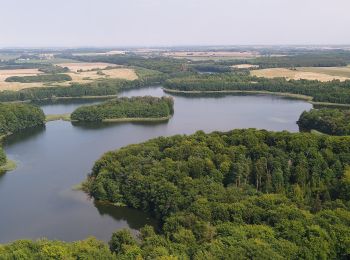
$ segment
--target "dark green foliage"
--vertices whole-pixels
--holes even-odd
[[[113,252],[118,253],[122,253],[124,250],[124,248],[126,245],[131,246],[136,245],[136,241],[129,231],[125,229],[113,233],[113,234],[110,241],[109,242],[110,250]]]
[[[69,68],[67,67],[62,67],[57,65],[53,65],[51,66],[47,66],[39,68],[38,70],[44,73],[51,74],[61,73],[65,73],[69,72]]]
[[[119,255],[131,254],[153,259],[157,257],[175,255],[181,258],[208,259],[336,259],[349,257],[350,226],[349,197],[350,184],[349,171],[347,167],[350,163],[350,137],[319,136],[302,133],[294,134],[283,132],[277,133],[250,129],[219,133],[205,134],[201,132],[188,136],[161,137],[138,145],[131,145],[114,152],[106,153],[95,165],[86,185],[92,196],[96,199],[125,204],[132,207],[151,212],[162,221],[161,234],[157,235],[149,227],[141,232],[141,241],[137,244],[118,241]]]
[[[253,60],[252,63],[257,65],[261,68],[282,67],[327,67],[346,66],[349,59],[350,61],[350,52],[345,52],[346,55],[324,54],[309,54],[289,56],[284,56],[260,57]],[[347,59],[345,58],[347,54]]]
[[[4,165],[7,161],[6,155],[2,147],[0,147],[0,166]]]
[[[85,122],[92,122],[101,121],[105,119],[132,118],[161,118],[170,116],[173,112],[173,99],[169,97],[164,97],[160,98],[148,96],[144,96],[146,97],[119,98],[105,102],[101,104],[96,105],[84,106],[77,108],[71,115],[71,119],[73,120]]]
[[[44,125],[45,117],[44,113],[43,113],[42,109],[36,106],[27,104],[11,103],[0,103],[0,135],[16,132],[23,130],[27,128],[31,128]]]
[[[301,115],[297,123],[302,130],[313,130],[311,129],[317,130],[323,133],[334,135],[350,135],[350,110],[330,109],[313,109],[308,112],[304,111]]]
[[[34,242],[29,240],[19,240],[7,245],[0,245],[0,259],[28,259],[32,260],[43,259],[74,259],[78,260],[81,259],[92,260],[99,259],[104,260],[117,258],[115,257],[104,243],[93,238],[89,238],[85,240],[69,243],[59,241],[39,240]]]
[[[38,74],[40,75],[30,76],[14,76],[6,78],[5,82],[13,82],[28,83],[47,82],[57,82],[70,81],[72,80],[71,76],[64,74]]]
[[[232,70],[229,66],[224,66],[219,64],[213,63],[205,63],[203,64],[197,64],[190,66],[193,68],[197,71],[202,72],[206,72],[221,73],[233,71]]]
[[[329,82],[325,82],[302,80],[287,80],[283,78],[279,78],[271,79],[256,77],[234,73],[226,73],[224,74],[198,75],[186,77],[170,79],[165,82],[165,87],[171,89],[185,91],[218,91],[227,90],[250,91],[264,91],[288,93],[305,95],[313,97],[313,101],[322,102],[339,103],[350,104],[350,81],[341,82],[336,80]]]

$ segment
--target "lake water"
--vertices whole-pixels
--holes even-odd
[[[107,242],[115,230],[127,227],[135,232],[144,225],[157,223],[149,215],[132,209],[114,207],[109,205],[97,204],[81,191],[77,191],[72,188],[83,181],[95,162],[104,152],[116,149],[129,144],[142,142],[153,137],[193,133],[198,130],[209,132],[216,130],[224,131],[236,128],[258,128],[277,131],[286,130],[293,132],[298,132],[297,119],[304,110],[309,110],[312,106],[304,101],[287,99],[275,96],[235,96],[231,95],[219,97],[187,97],[175,96],[175,115],[166,123],[131,123],[77,126],[65,121],[56,121],[47,123],[45,129],[38,129],[10,136],[5,142],[4,146],[9,158],[18,162],[18,169],[0,176],[0,243],[25,238],[42,238],[57,239],[69,241],[83,239],[92,235]],[[45,104],[41,105],[46,114],[58,114],[71,112],[83,103],[76,101],[65,103]],[[160,96],[165,95],[160,87],[152,87],[136,90],[131,90],[121,93],[122,96],[140,96],[145,95]]]

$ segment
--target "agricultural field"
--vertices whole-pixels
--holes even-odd
[[[88,71],[73,72],[67,73],[66,74],[72,77],[72,81],[70,82],[64,82],[56,84],[57,85],[65,86],[69,86],[71,82],[82,83],[87,83],[91,82],[95,80],[109,78],[115,78],[129,80],[134,80],[138,79],[138,77],[136,73],[133,69],[125,68],[116,68],[112,69],[104,69]]]
[[[300,71],[307,72],[312,72],[326,74],[326,75],[342,77],[350,78],[350,65],[349,65],[345,67],[305,67],[299,68],[296,70]]]
[[[70,71],[63,74],[69,75],[72,79],[71,81],[59,82],[46,83],[40,82],[32,83],[6,82],[7,78],[15,76],[21,77],[28,76],[35,76],[43,73],[37,69],[22,69],[0,70],[0,91],[7,90],[19,90],[27,88],[37,87],[52,86],[68,86],[72,83],[87,83],[91,82],[95,80],[109,78],[115,78],[129,80],[135,80],[139,78],[134,70],[135,69],[125,68],[117,65],[105,63],[59,63],[58,65],[62,67],[68,67]]]
[[[260,56],[258,52],[241,52],[219,51],[201,51],[189,52],[183,51],[179,51],[177,52],[164,52],[162,55],[166,57],[179,58],[185,58],[193,60],[216,60],[235,59],[251,59]]]
[[[300,80],[298,79],[314,80],[318,80],[324,82],[335,80],[345,81],[350,79],[350,66],[346,67],[302,67],[293,69],[283,68],[273,68],[257,70],[252,70],[250,74],[259,77],[273,78],[282,77],[289,79]]]
[[[35,76],[42,73],[37,69],[14,69],[12,70],[0,70],[0,91],[5,90],[20,90],[25,88],[36,87],[41,87],[44,85],[41,83],[28,83],[10,82],[6,82],[5,80],[10,77],[15,76],[23,77],[24,76]]]

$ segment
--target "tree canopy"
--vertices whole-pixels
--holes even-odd
[[[25,129],[39,126],[43,126],[45,122],[45,116],[41,108],[37,106],[28,104],[20,103],[0,103],[0,135],[5,135],[9,133],[17,132]]]
[[[173,99],[170,97],[164,97],[158,98],[156,97],[147,96],[143,97],[133,97],[129,98],[125,97],[119,98],[105,102],[101,104],[87,106],[83,106],[76,109],[71,115],[71,119],[76,121],[87,122],[91,122],[102,121],[107,119],[134,118],[160,118],[169,117],[173,112]]]
[[[302,133],[293,134],[286,132],[277,133],[250,129],[223,133],[217,132],[210,134],[199,132],[190,136],[159,137],[142,144],[128,146],[116,151],[106,153],[95,165],[86,183],[85,187],[95,199],[125,204],[131,207],[151,212],[162,222],[161,232],[157,235],[149,226],[141,231],[141,241],[134,241],[124,232],[114,234],[110,244],[112,250],[121,258],[131,254],[148,258],[176,256],[180,258],[207,259],[272,259],[336,259],[349,257],[350,221],[349,203],[350,179],[350,137],[321,136]]]
[[[322,108],[324,109],[313,109],[309,111],[304,111],[301,115],[297,123],[302,130],[313,130],[311,129],[317,130],[323,133],[334,135],[350,135],[350,110],[330,109]]]

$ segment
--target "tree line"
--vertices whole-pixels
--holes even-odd
[[[287,80],[283,78],[276,78],[272,79],[250,76],[243,73],[221,73],[223,74],[196,75],[174,78],[166,80],[164,84],[165,88],[183,91],[220,91],[227,90],[250,91],[264,91],[296,94],[309,96],[313,98],[313,101],[320,102],[339,103],[350,104],[350,80],[342,82],[336,80],[328,82],[324,82],[305,80]]]
[[[96,96],[116,95],[119,91],[159,83],[163,79],[163,75],[147,70],[140,70],[141,77],[137,80],[132,81],[117,79],[101,79],[87,84],[73,83],[69,86],[58,86],[35,88],[28,88],[17,91],[12,91],[6,90],[0,92],[0,102],[14,101],[37,100],[53,99],[63,97],[73,97]]]
[[[297,123],[302,130],[317,130],[323,133],[334,135],[350,135],[350,110],[330,109],[324,108],[322,109],[312,109],[309,111],[304,111],[301,115]]]
[[[144,228],[138,241],[132,238],[128,232],[120,231],[114,234],[110,242],[110,247],[121,260],[126,256],[151,258],[175,256],[186,259],[345,259],[350,256],[348,244],[350,237],[350,214],[349,210],[350,188],[350,137],[322,136],[303,133],[273,132],[250,129],[208,134],[200,132],[190,136],[161,137],[138,145],[131,145],[114,152],[109,152],[96,162],[84,186],[95,199],[117,203],[150,212],[161,221],[161,231],[157,235],[151,227]]]
[[[130,118],[161,118],[170,116],[173,112],[173,99],[170,97],[163,97],[159,98],[150,96],[146,96],[144,97],[132,97],[130,98],[124,97],[111,100],[96,105],[82,106],[76,109],[71,115],[71,119],[75,121],[86,122],[99,122],[107,119]]]
[[[56,82],[71,81],[72,79],[70,75],[64,74],[59,74],[53,73],[55,74],[40,74],[32,76],[12,76],[5,79],[6,82],[11,82],[30,83],[34,83],[45,82],[43,83],[50,82]]]
[[[308,52],[302,53],[301,51],[297,51],[293,53],[280,54],[274,55],[267,54],[260,57],[252,58],[254,59],[232,60],[221,61],[218,63],[224,65],[247,64],[257,65],[261,68],[276,68],[280,67],[284,68],[303,67],[330,67],[347,66],[350,62],[350,51],[342,50],[336,50],[334,51],[320,51]]]

